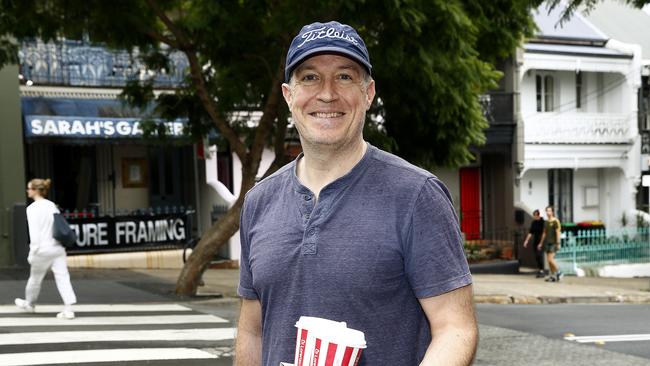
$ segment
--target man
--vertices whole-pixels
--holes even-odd
[[[544,277],[544,254],[542,249],[537,246],[541,244],[541,240],[542,234],[544,230],[544,221],[538,209],[533,211],[533,220],[531,223],[529,231],[525,239],[523,246],[527,248],[530,240],[532,237],[533,241],[532,249],[534,252],[536,261],[538,268],[538,272],[536,275],[537,278],[541,278]]]
[[[375,97],[375,83],[371,76],[371,64],[365,44],[353,28],[336,22],[307,24],[294,39],[287,54],[283,93],[300,136],[303,154],[249,191],[244,204],[241,220],[241,272],[238,293],[243,297],[236,346],[236,366],[278,366],[280,362],[293,362],[296,339],[295,323],[302,314],[347,322],[348,327],[365,332],[367,344],[359,364],[368,366],[395,365],[467,365],[471,363],[477,342],[477,330],[472,301],[471,277],[464,254],[458,223],[447,188],[431,174],[366,143],[362,135],[365,115]]]

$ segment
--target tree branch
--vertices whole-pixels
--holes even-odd
[[[253,144],[251,148],[251,162],[254,166],[253,168],[255,172],[257,171],[263,150],[268,136],[271,131],[274,122],[278,117],[278,111],[280,104],[283,100],[281,92],[281,86],[284,79],[284,71],[285,57],[283,56],[278,64],[278,67],[271,82],[271,86],[265,106],[256,131]]]
[[[247,160],[247,148],[234,130],[218,113],[216,103],[211,97],[207,89],[197,55],[191,51],[186,50],[183,52],[187,55],[190,66],[190,73],[197,93],[204,107],[219,130],[229,142],[231,148],[243,163]]]
[[[150,29],[144,29],[143,27],[143,32],[150,37],[158,42],[166,44],[173,48],[179,49],[179,46],[177,41],[164,35],[160,33],[154,31]]]
[[[263,179],[272,174],[285,164],[285,141],[288,122],[288,118],[278,118],[277,123],[274,140],[274,149],[275,157],[273,161],[269,167],[264,174]]]
[[[192,43],[181,28],[177,27],[175,23],[170,19],[164,11],[163,11],[155,0],[146,0],[147,3],[157,16],[175,37],[181,49],[186,49],[192,48]]]
[[[195,86],[197,94],[203,105],[206,110],[218,129],[228,141],[232,150],[235,152],[242,162],[246,161],[247,150],[246,146],[242,143],[237,134],[227,122],[217,112],[218,109],[216,103],[209,93],[197,55],[194,50],[194,46],[183,30],[179,27],[168,17],[155,0],[146,0],[147,3],[157,16],[174,36],[175,41],[163,35],[159,36],[175,43],[175,48],[185,53],[188,59],[190,66],[190,74]]]

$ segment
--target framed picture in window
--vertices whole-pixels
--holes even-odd
[[[122,158],[122,186],[125,188],[140,188],[147,187],[148,183],[148,175],[146,159],[140,158]]]

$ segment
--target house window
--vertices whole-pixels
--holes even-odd
[[[536,106],[538,112],[548,112],[553,111],[554,107],[554,80],[553,76],[549,75],[536,75]]]
[[[573,171],[570,169],[550,169],[548,172],[548,186],[549,204],[553,206],[556,215],[560,220],[562,222],[573,222]]]
[[[581,110],[582,106],[582,93],[583,87],[582,74],[579,70],[576,74],[575,85],[576,83],[576,108]]]

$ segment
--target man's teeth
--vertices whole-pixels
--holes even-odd
[[[342,116],[344,114],[341,112],[336,112],[326,113],[320,112],[316,112],[312,115],[318,118],[334,118]]]

